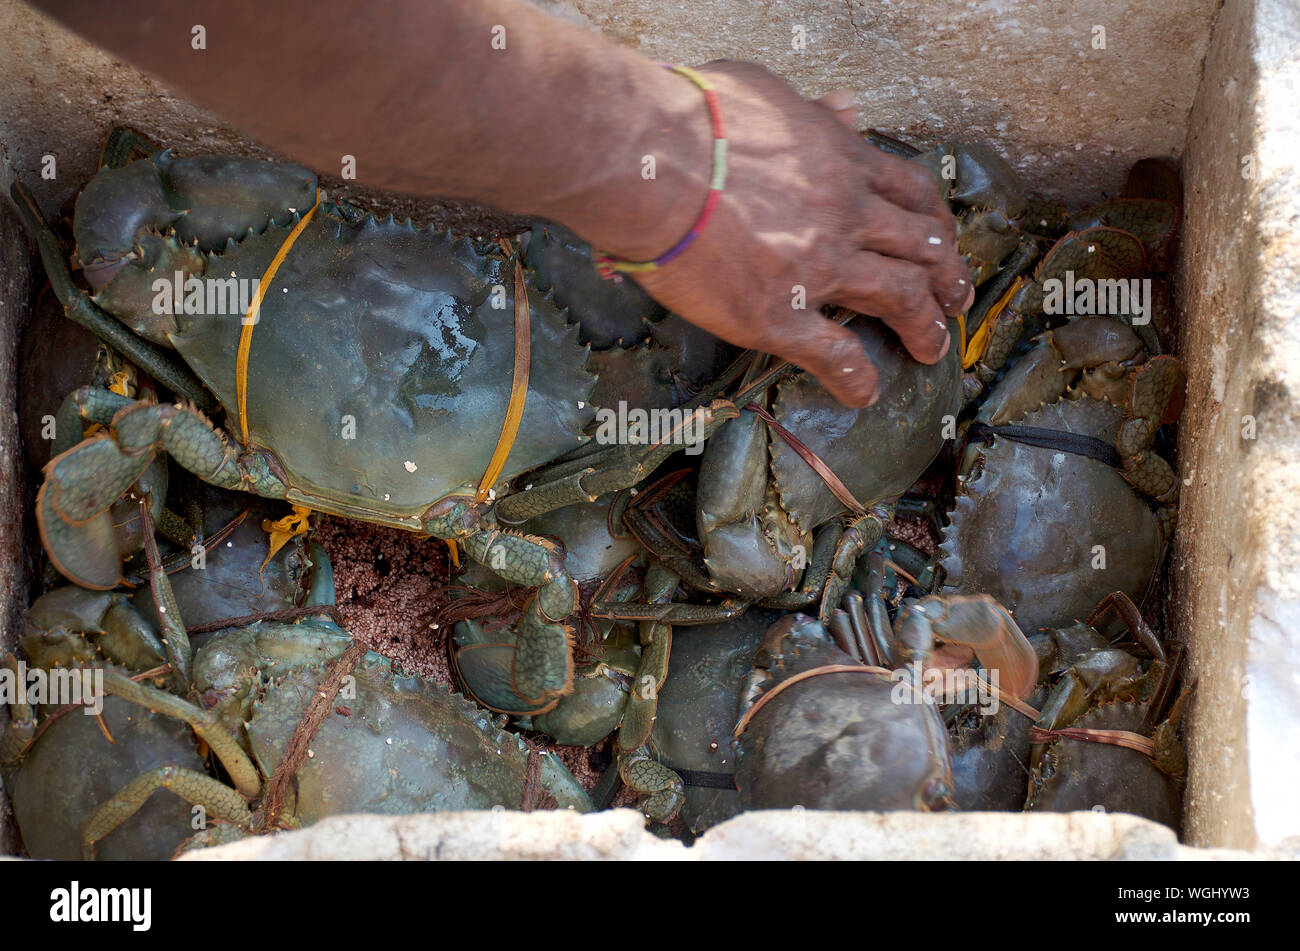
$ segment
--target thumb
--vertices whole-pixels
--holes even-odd
[[[858,111],[855,100],[851,93],[845,90],[837,90],[818,98],[815,102],[831,111],[841,124],[851,129],[856,129]]]

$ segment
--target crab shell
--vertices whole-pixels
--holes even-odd
[[[990,446],[970,446],[959,477],[959,494],[940,548],[949,586],[990,595],[1004,605],[1027,634],[1046,628],[1063,628],[1084,617],[1110,592],[1123,591],[1140,604],[1162,557],[1157,517],[1118,471],[1095,459],[1078,454],[1037,447],[995,436]],[[1021,425],[1091,435],[1113,446],[1123,412],[1111,402],[1086,398],[1057,400],[1020,420]]]
[[[495,728],[486,712],[464,698],[418,677],[401,675],[386,658],[371,652],[355,668],[355,695],[339,701],[311,741],[311,754],[296,772],[296,806],[291,813],[301,823],[310,824],[328,816],[347,813],[405,814],[448,810],[528,808],[529,748],[519,737]],[[272,775],[325,671],[325,667],[299,667],[273,682],[254,703],[247,733],[254,757],[266,776]],[[538,792],[550,794],[558,808],[591,811],[587,794],[556,756],[541,753]]]
[[[525,262],[536,272],[538,288],[553,293],[555,300],[579,326],[579,342],[591,345],[593,351],[588,365],[601,379],[591,399],[599,406],[615,407],[620,397],[633,407],[676,406],[705,383],[712,381],[741,351],[662,307],[626,274],[608,281],[595,266],[591,247],[574,234],[552,223],[539,224],[530,233]],[[622,389],[630,381],[630,390]]]
[[[958,720],[949,730],[954,791],[953,799],[961,811],[1018,811],[1023,807],[1027,788],[1025,767],[1030,751],[1029,733],[1033,723],[1028,717],[1006,704],[1000,704],[997,713],[988,716],[975,709]],[[1038,708],[1048,695],[1047,687],[1040,686],[1025,701]]]
[[[1162,772],[1148,757],[1134,750],[1107,744],[1057,738],[1049,745],[1039,766],[1032,773],[1030,794],[1025,811],[1064,812],[1099,809],[1109,812],[1132,813],[1178,830],[1181,816],[1181,789],[1178,781]],[[1072,728],[1139,731],[1147,711],[1147,705],[1136,701],[1116,700],[1095,706],[1071,724]]]
[[[737,720],[740,692],[753,667],[755,654],[767,629],[781,617],[781,612],[754,607],[737,619],[722,623],[678,628],[673,631],[672,653],[668,676],[658,695],[657,714],[649,741],[658,761],[677,771],[714,774],[717,783],[736,770],[731,735]],[[736,789],[687,782],[681,816],[691,831],[696,834],[733,816],[741,809]]]
[[[153,713],[116,696],[103,697],[103,722],[116,742],[110,744],[95,718],[77,710],[54,721],[28,752],[10,788],[14,812],[28,855],[38,859],[81,860],[80,830],[83,823],[96,808],[142,772],[170,763],[202,772],[205,768],[198,754],[193,733],[185,723],[162,714]],[[137,813],[97,844],[101,860],[166,860],[193,833],[190,803],[165,792],[152,796]]]
[[[305,824],[339,812],[413,813],[439,810],[522,806],[528,770],[528,749],[518,737],[497,729],[482,708],[434,683],[399,672],[391,661],[371,651],[357,664],[349,690],[343,692],[311,742],[312,755],[303,761],[296,775],[298,799],[295,815]],[[268,623],[219,633],[195,653],[193,681],[199,697],[242,742],[267,777],[272,775],[330,664],[347,650],[352,638],[327,618],[313,618],[291,625]],[[541,785],[563,808],[591,809],[585,791],[554,756],[542,760]]]
[[[957,415],[961,401],[961,367],[955,346],[936,365],[921,364],[907,354],[892,331],[876,320],[859,320],[849,326],[859,337],[882,382],[876,404],[857,410],[844,407],[812,377],[804,373],[779,387],[774,413],[777,420],[822,459],[864,505],[901,495],[937,456],[945,442],[943,418]],[[779,435],[770,435],[771,468],[782,507],[801,528],[814,528],[842,512],[844,508],[825,484]],[[947,322],[956,340],[956,322]]]
[[[292,486],[342,515],[362,510],[396,518],[416,518],[438,499],[471,486],[487,467],[508,402],[513,372],[513,262],[446,235],[367,217],[352,224],[321,210],[300,234],[264,302],[252,337],[247,400],[250,443],[273,451]],[[595,379],[584,369],[586,354],[558,307],[531,287],[532,362],[523,419],[501,478],[511,478],[586,442],[582,430],[595,412],[586,401]],[[224,313],[178,314],[170,341],[236,419],[236,363],[242,321]],[[289,232],[273,225],[208,260],[209,275],[258,281]]]
[[[196,627],[234,618],[299,607],[307,603],[333,603],[333,576],[325,551],[302,535],[291,538],[268,561],[268,545],[263,523],[289,514],[290,508],[282,502],[222,490],[200,483],[208,548],[201,563],[191,556],[189,563],[169,575],[174,596],[187,626]],[[132,597],[136,608],[148,618],[155,609],[150,586],[141,585]],[[210,540],[214,534],[245,512],[243,519],[226,538],[213,545]]]
[[[829,810],[937,810],[951,808],[952,779],[947,735],[934,705],[923,701],[910,685],[864,669],[818,674],[783,690],[754,714],[738,742],[736,778],[742,809],[802,807]],[[802,672],[828,666],[862,666],[835,646],[819,623],[801,615],[789,615],[768,630],[758,663],[768,663],[768,690]]]

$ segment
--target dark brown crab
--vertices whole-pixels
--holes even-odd
[[[1040,337],[1034,349],[1011,368],[979,410],[957,476],[957,499],[939,552],[947,586],[965,591],[989,593],[1006,606],[1026,631],[1064,627],[1086,614],[1101,598],[1118,588],[1139,602],[1145,596],[1169,538],[1176,512],[1178,481],[1170,466],[1151,448],[1161,424],[1175,420],[1182,406],[1183,374],[1175,358],[1149,357],[1132,331],[1117,320],[1083,316]]]
[[[1039,657],[1040,681],[1025,705],[1006,705],[992,717],[978,717],[959,710],[950,725],[957,802],[963,809],[1068,811],[1093,809],[1138,814],[1178,829],[1181,787],[1186,763],[1177,735],[1183,700],[1170,705],[1182,648],[1166,651],[1131,600],[1117,591],[1101,601],[1085,622],[1029,637]],[[1117,646],[1098,630],[1104,617],[1113,609],[1138,646],[1139,654]]]

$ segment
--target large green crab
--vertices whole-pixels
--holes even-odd
[[[538,587],[521,620],[512,669],[514,689],[534,702],[553,703],[572,689],[571,618],[577,591],[554,544],[511,529],[532,515],[635,484],[681,445],[699,440],[736,411],[723,400],[700,406],[695,426],[679,428],[655,443],[608,445],[557,468],[540,468],[587,443],[594,379],[574,328],[514,257],[492,246],[361,214],[318,193],[314,176],[302,167],[219,156],[178,159],[165,152],[98,172],[78,198],[74,227],[79,263],[97,291],[93,298],[75,286],[60,248],[25,188],[14,186],[14,201],[37,242],[52,286],[69,315],[112,338],[165,384],[202,400],[207,391],[186,386],[166,358],[145,354],[124,327],[178,353],[226,411],[224,428],[192,405],[139,402],[87,388],[75,396],[81,417],[110,429],[51,461],[37,502],[38,521],[47,551],[66,576],[88,587],[109,588],[120,580],[104,514],[161,451],[206,481],[333,514],[399,527],[453,541],[512,583]],[[518,432],[498,473],[490,464],[516,387],[523,387],[515,337],[524,311],[531,326],[531,362]],[[234,302],[242,286],[261,309]],[[511,481],[532,470],[524,486]]]

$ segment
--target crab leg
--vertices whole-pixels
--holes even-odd
[[[501,499],[496,506],[495,517],[505,524],[520,524],[535,516],[579,501],[592,501],[604,494],[632,487],[648,476],[673,453],[702,443],[726,421],[739,415],[735,405],[719,398],[706,407],[700,407],[689,421],[654,444],[613,446],[583,459],[584,467],[574,472],[563,465],[543,470],[535,477],[533,486]]]
[[[470,556],[509,583],[539,589],[524,606],[516,637],[511,673],[511,689],[539,713],[549,711],[561,697],[571,692],[574,666],[570,645],[573,629],[565,622],[578,608],[578,587],[564,568],[564,551],[552,540],[495,527],[490,508],[468,497],[450,496],[434,504],[423,516],[423,530],[436,537],[459,542]]]
[[[639,624],[639,636],[642,646],[641,658],[622,721],[617,743],[619,751],[630,751],[640,747],[648,741],[657,710],[658,691],[666,680],[672,640],[672,625],[655,620],[645,620]],[[646,600],[652,603],[664,603],[670,601],[678,588],[679,578],[661,565],[652,563],[647,570],[644,588]]]
[[[150,584],[160,623],[163,643],[168,661],[172,669],[171,676],[175,688],[182,692],[187,689],[190,681],[190,667],[193,652],[187,631],[181,618],[179,607],[166,573],[163,568],[153,531],[153,524],[148,511],[148,502],[142,499],[139,505],[146,559],[150,567]]]
[[[874,549],[881,539],[892,514],[892,506],[874,506],[872,511],[862,517],[854,519],[845,529],[835,548],[822,597],[819,618],[824,625],[828,623],[831,613],[839,606],[850,586],[858,559],[865,553]]]
[[[167,789],[189,802],[203,807],[210,817],[232,823],[243,831],[251,833],[253,816],[245,800],[234,790],[196,770],[165,764],[149,770],[132,779],[115,794],[96,808],[84,822],[81,831],[82,858],[88,861],[96,857],[96,844],[133,816],[158,789]]]
[[[625,784],[643,796],[638,806],[646,817],[656,822],[667,823],[677,816],[684,802],[684,783],[679,775],[653,758],[644,746],[620,756],[618,767],[620,776]]]
[[[715,604],[704,605],[679,602],[661,603],[594,601],[588,606],[593,617],[622,621],[651,621],[679,626],[692,626],[719,623],[735,619],[744,613],[754,602],[736,598],[727,598]]]
[[[157,146],[138,132],[123,126],[116,126],[110,130],[100,154],[99,168],[120,168],[136,159],[145,159],[159,151]]]
[[[698,553],[675,537],[675,533],[663,526],[653,510],[641,504],[642,500],[638,499],[637,504],[629,507],[623,517],[624,523],[636,539],[658,561],[663,563],[689,585],[698,590],[709,592],[717,591],[717,586],[699,561]],[[652,489],[644,495],[650,496],[649,502],[653,504],[653,494],[656,490]]]
[[[102,426],[109,426],[117,412],[135,403],[134,399],[101,387],[84,385],[68,395],[61,404],[56,416],[55,435],[51,448],[51,458],[75,447],[83,438],[83,431],[85,423],[96,423]]]
[[[255,799],[261,789],[261,779],[255,766],[238,742],[221,724],[216,714],[170,693],[136,681],[112,669],[104,668],[102,672],[105,691],[151,711],[174,717],[188,724],[200,738],[206,742],[226,770],[240,795],[247,800]]]
[[[14,767],[20,765],[35,735],[36,723],[31,703],[9,703],[9,720],[0,736],[0,767]],[[16,658],[11,654],[0,660],[0,666],[10,669],[17,683],[18,668]]]

